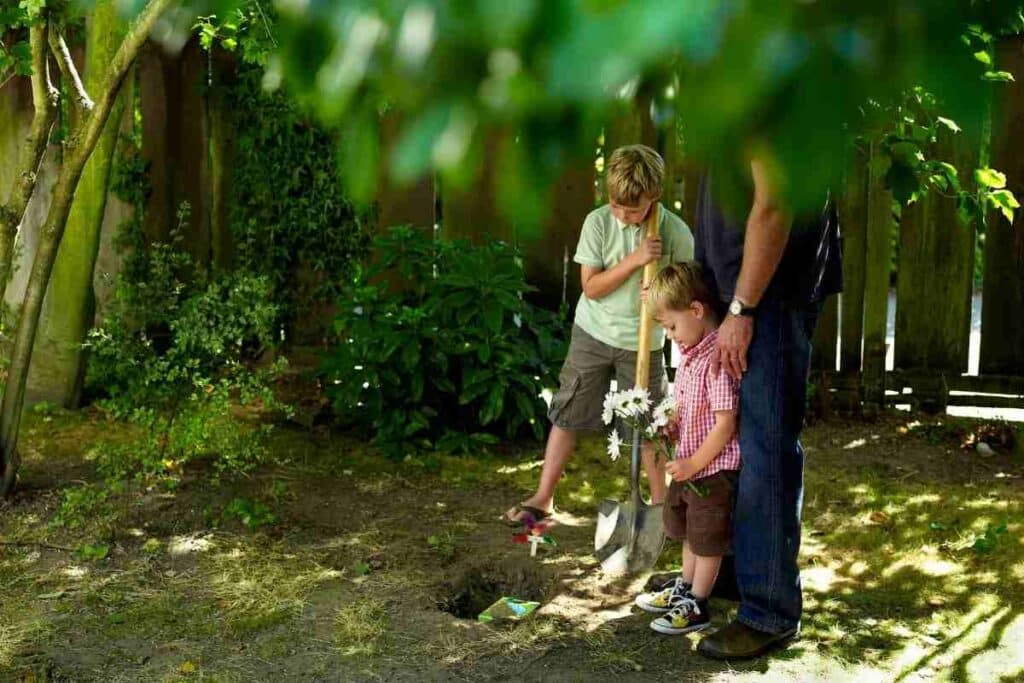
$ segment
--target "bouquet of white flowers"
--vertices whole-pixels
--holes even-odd
[[[639,430],[645,439],[654,444],[657,456],[667,461],[674,459],[675,437],[675,420],[676,406],[674,397],[669,396],[652,409],[652,402],[647,389],[636,388],[620,391],[609,391],[604,400],[602,419],[606,425],[610,425],[617,417],[632,430]],[[614,462],[620,457],[623,442],[617,428],[613,428],[608,438],[608,454]],[[706,490],[701,486],[691,481],[686,481],[687,485],[700,496],[706,495]]]

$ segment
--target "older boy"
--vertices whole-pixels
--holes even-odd
[[[548,409],[552,427],[547,441],[541,477],[535,494],[505,512],[505,521],[517,525],[527,513],[537,520],[549,517],[554,509],[554,491],[575,445],[576,432],[603,429],[601,418],[603,399],[614,375],[620,388],[631,387],[635,380],[641,275],[643,266],[654,260],[661,266],[693,258],[693,236],[683,220],[661,207],[658,238],[644,239],[644,224],[653,205],[661,198],[665,164],[656,151],[644,145],[630,145],[615,150],[608,160],[606,177],[609,203],[591,212],[585,219],[574,260],[581,265],[582,294],[577,305],[569,350],[560,375],[560,387]],[[650,393],[655,404],[661,400],[667,387],[663,361],[664,331],[656,326],[649,349],[639,350],[650,355]],[[642,455],[650,486],[652,503],[663,502],[666,490],[664,469],[658,465],[652,448],[645,445]]]

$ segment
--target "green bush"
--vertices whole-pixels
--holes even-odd
[[[208,276],[194,266],[176,231],[170,243],[157,243],[132,256],[132,269],[117,278],[112,304],[102,326],[90,332],[88,343],[91,353],[87,379],[91,392],[104,396],[96,402],[111,415],[143,426],[146,435],[139,442],[106,450],[101,464],[109,481],[115,481],[133,475],[171,477],[187,462],[199,458],[211,458],[217,472],[241,472],[254,466],[264,454],[260,438],[270,427],[248,425],[231,413],[238,404],[276,405],[270,386],[285,361],[259,365],[255,360],[271,343],[277,309],[269,300],[270,285],[265,278],[239,272]]]
[[[543,437],[546,409],[540,391],[555,385],[566,344],[566,318],[524,302],[522,294],[533,289],[524,280],[521,261],[514,249],[500,242],[477,247],[465,242],[436,241],[425,231],[405,227],[392,229],[375,238],[371,251],[376,256],[347,283],[339,301],[335,329],[341,339],[323,367],[336,412],[344,422],[367,428],[387,454],[396,457],[427,448],[460,453],[524,435]]]

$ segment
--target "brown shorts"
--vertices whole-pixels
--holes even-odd
[[[585,431],[611,429],[604,425],[601,418],[604,398],[609,390],[611,379],[616,378],[618,390],[634,387],[636,370],[636,352],[615,348],[596,339],[574,324],[568,352],[559,377],[560,386],[549,407],[548,416],[553,424],[570,431]],[[667,379],[664,367],[664,357],[661,350],[651,351],[649,383],[649,391],[655,406],[664,398],[667,388]]]
[[[683,482],[671,482],[663,510],[665,532],[668,537],[674,539],[685,539],[694,554],[698,556],[711,557],[722,556],[731,553],[732,537],[732,514],[738,471],[726,469],[694,482],[709,490],[706,496],[700,496]]]

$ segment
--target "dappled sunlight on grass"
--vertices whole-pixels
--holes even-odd
[[[194,534],[183,536],[177,536],[171,539],[168,545],[168,551],[171,556],[179,556],[194,553],[200,553],[209,551],[215,547],[215,543],[209,535],[203,535]]]
[[[229,628],[237,632],[256,630],[299,614],[305,606],[309,593],[324,582],[342,577],[341,571],[323,567],[294,555],[264,549],[257,553],[251,553],[244,561],[240,561],[230,552],[214,555],[201,566],[200,571],[205,577],[218,608],[224,611]]]
[[[508,475],[539,470],[543,465],[543,460],[537,460],[535,461],[528,461],[513,465],[504,465],[497,467],[495,471],[497,474]]]
[[[358,440],[337,436],[315,448],[298,432],[274,437],[281,453],[302,453],[300,462],[217,488],[192,480],[164,507],[131,513],[114,538],[101,537],[98,526],[56,530],[49,527],[55,496],[26,507],[13,519],[0,518],[0,535],[21,540],[60,543],[67,551],[23,549],[0,555],[0,582],[10,587],[10,600],[0,600],[0,665],[54,660],[71,680],[86,677],[77,652],[104,653],[87,669],[104,680],[173,680],[186,658],[209,680],[286,680],[298,670],[313,678],[384,679],[399,671],[429,679],[514,679],[529,666],[529,677],[564,674],[585,680],[642,674],[653,679],[744,681],[926,681],[981,682],[1023,679],[1024,512],[1020,489],[1024,462],[1001,454],[987,460],[928,441],[946,434],[917,427],[903,435],[881,423],[871,427],[827,425],[809,431],[802,564],[805,606],[801,640],[772,659],[722,669],[691,652],[699,638],[657,638],[631,601],[645,578],[615,582],[601,575],[593,554],[592,526],[598,501],[628,497],[628,461],[610,462],[600,435],[583,437],[557,493],[557,523],[550,532],[559,545],[543,550],[534,563],[496,518],[536,486],[540,463],[535,445],[524,445],[516,456],[455,457],[430,453],[397,463],[383,459]],[[477,559],[500,564],[524,561],[548,577],[542,606],[532,618],[506,626],[487,626],[438,611],[442,583],[455,572]],[[219,511],[238,495],[268,504],[279,521],[255,533],[237,524],[225,526]],[[108,557],[94,561],[72,551],[99,538],[111,547]],[[658,564],[659,571],[678,571],[679,546],[668,542]],[[736,604],[713,600],[713,623],[725,624]],[[139,665],[139,649],[154,662]],[[862,447],[842,448],[861,438]]]

